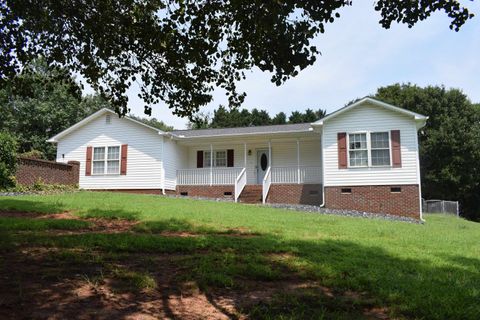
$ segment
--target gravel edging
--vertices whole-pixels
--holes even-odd
[[[372,213],[360,211],[352,210],[330,209],[312,205],[306,205],[284,204],[267,204],[267,206],[274,208],[284,209],[303,212],[323,214],[326,215],[334,215],[348,217],[358,217],[372,219],[380,219],[392,221],[399,221],[403,222],[419,224],[423,224],[424,222],[420,220],[409,217],[390,215],[391,214],[376,213]]]
[[[0,196],[16,196],[31,195],[35,193],[27,192],[0,192]]]

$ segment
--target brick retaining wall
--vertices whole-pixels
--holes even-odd
[[[387,186],[353,186],[331,187],[325,187],[325,207],[331,209],[348,209],[373,213],[381,213],[418,218],[420,217],[419,190],[417,185],[389,185]],[[398,188],[402,189],[399,192]]]
[[[79,181],[79,171],[80,163],[76,161],[69,161],[67,164],[44,160],[36,159],[32,159],[19,157],[17,163],[17,168],[15,176],[17,183],[21,185],[32,185],[40,180],[42,183],[49,184],[74,185],[78,185]]]

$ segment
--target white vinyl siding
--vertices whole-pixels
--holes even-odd
[[[162,178],[161,149],[162,137],[155,131],[141,126],[127,119],[110,116],[110,124],[106,124],[106,115],[104,114],[93,120],[62,138],[58,143],[57,154],[57,161],[64,162],[75,160],[80,162],[80,188],[89,189],[160,189],[162,185]],[[103,158],[99,152],[98,157],[104,159],[103,166],[99,164],[97,169],[93,168],[91,176],[85,176],[86,154],[87,146],[93,146],[92,166],[95,166],[95,147],[105,148]],[[120,162],[120,149],[121,144],[128,144],[127,163],[127,175],[118,175]],[[108,174],[97,174],[101,169]],[[107,147],[117,147],[109,151]],[[114,170],[118,174],[111,174]]]
[[[164,165],[165,185],[165,189],[170,190],[175,190],[176,187],[177,171],[179,169],[187,168],[188,158],[188,152],[187,148],[179,144],[177,141],[165,138],[164,141],[164,156],[163,161]]]
[[[324,180],[325,186],[348,186],[371,185],[412,184],[418,184],[417,154],[418,150],[416,140],[417,131],[413,117],[406,116],[380,107],[368,104],[359,106],[325,122],[323,130],[324,154]],[[401,144],[402,167],[396,168],[389,166],[375,166],[373,162],[370,166],[344,169],[338,169],[338,156],[337,133],[346,132],[348,137],[349,133],[375,133],[388,132],[392,130],[400,130]],[[373,156],[368,154],[369,158]]]

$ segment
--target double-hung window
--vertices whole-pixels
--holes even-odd
[[[213,159],[211,159],[211,152],[209,151],[205,151],[204,154],[204,167],[210,167],[212,161],[214,167],[226,167],[227,165],[227,154],[226,150],[219,150],[217,151],[213,151]]]
[[[368,166],[368,154],[367,137],[367,133],[356,133],[352,134],[349,134],[349,167],[364,167]]]
[[[373,132],[370,134],[371,146],[371,166],[390,166],[390,141],[388,132]]]
[[[349,167],[389,166],[391,165],[390,156],[390,139],[389,132],[363,132],[359,133],[350,133],[348,136],[348,145]]]
[[[93,150],[92,172],[94,175],[115,174],[120,174],[120,146],[110,146],[108,147],[94,147]]]

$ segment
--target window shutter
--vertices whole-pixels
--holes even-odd
[[[392,166],[395,167],[402,167],[401,158],[401,145],[400,134],[400,130],[392,130],[391,132],[391,136],[392,156]]]
[[[123,144],[121,147],[121,155],[120,174],[122,175],[126,175],[127,173],[127,158],[128,148],[128,144]]]
[[[227,167],[234,167],[234,150],[232,149],[228,149],[227,152]]]
[[[337,134],[338,154],[338,165],[339,169],[344,169],[348,167],[347,164],[347,156],[346,133],[342,132]]]
[[[203,152],[204,151],[201,150],[197,151],[197,168],[203,168]]]
[[[87,146],[86,153],[86,159],[85,174],[86,176],[90,176],[91,175],[92,163],[92,148],[91,146]]]

